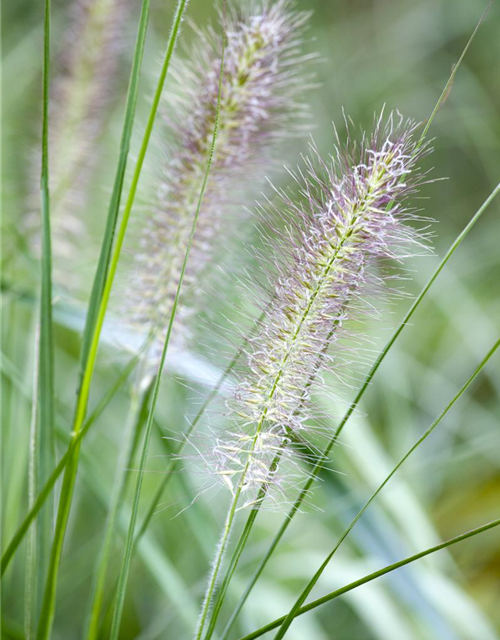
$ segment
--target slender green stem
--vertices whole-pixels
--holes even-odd
[[[116,239],[115,247],[110,261],[109,270],[103,289],[99,309],[89,341],[88,358],[84,358],[85,365],[77,401],[72,433],[72,439],[76,438],[81,430],[84,422],[97,355],[100,336],[120,256],[146,153],[149,143],[161,96],[187,0],[179,0],[164,60],[132,179],[131,186]],[[38,640],[46,640],[50,637],[54,614],[58,572],[78,467],[81,442],[75,447],[66,469],[60,499],[55,534],[53,543],[41,617],[38,632]],[[149,12],[149,0],[144,0],[136,46],[135,57],[142,57]],[[133,69],[138,75],[140,65]],[[129,86],[129,100],[133,99]]]
[[[300,608],[297,614],[298,617],[357,588],[392,572],[415,561],[456,544],[465,540],[492,529],[500,525],[500,518],[486,524],[471,530],[425,550],[371,573],[332,592]],[[281,626],[285,619],[284,615],[263,627],[243,637],[238,640],[253,640]]]
[[[98,636],[105,585],[113,539],[120,506],[125,493],[127,471],[130,467],[134,449],[134,443],[139,432],[145,409],[148,403],[153,380],[147,384],[143,386],[144,376],[139,367],[136,383],[133,387],[129,414],[128,425],[123,434],[123,444],[117,464],[116,476],[108,507],[108,513],[101,550],[98,561],[91,596],[86,636],[87,640],[95,640]]]
[[[214,633],[219,613],[220,613],[229,584],[236,569],[251,531],[256,518],[259,512],[258,508],[253,508],[250,513],[230,559],[226,573],[220,587],[213,609],[211,617],[204,640],[209,640]],[[339,321],[333,323],[322,349],[318,356],[314,370],[310,376],[304,388],[299,405],[295,411],[293,416],[298,416],[301,412],[303,408],[308,390],[313,385],[319,370],[327,352],[330,343],[338,327]],[[263,483],[259,490],[255,505],[260,508],[261,504],[266,497],[271,480],[277,469],[281,459],[286,443],[284,442],[272,461],[269,470],[267,481]],[[294,434],[290,432],[290,436],[293,440]]]
[[[179,301],[187,264],[195,233],[214,155],[218,130],[223,80],[225,45],[225,34],[223,38],[218,94],[212,141],[205,172],[189,237],[183,261],[175,296],[162,350],[161,357],[153,389],[151,405],[144,436],[143,447],[141,453],[130,521],[123,560],[119,578],[116,603],[109,640],[117,640],[120,627],[125,597],[126,587],[132,557],[135,527],[137,518],[145,466],[151,436],[155,410],[161,382],[161,374],[164,370],[169,343]]]
[[[49,175],[49,108],[50,74],[51,1],[45,0],[44,11],[43,81],[42,152],[40,189],[41,199],[41,289],[37,388],[37,419],[35,424],[34,473],[35,485],[37,489],[43,485],[55,463],[54,418],[54,352],[52,310],[52,262]],[[50,500],[41,514],[35,534],[36,540],[35,545],[36,565],[33,577],[37,586],[35,590],[35,610],[39,607],[43,590],[43,584],[48,566],[48,556],[53,527],[53,500]]]
[[[0,575],[3,576],[8,566],[16,551],[46,500],[51,493],[58,479],[64,470],[74,448],[86,434],[90,428],[100,416],[127,379],[137,364],[139,359],[139,355],[133,357],[115,382],[109,389],[98,404],[93,412],[88,417],[83,428],[75,439],[71,441],[67,450],[63,455],[57,465],[53,470],[34,502],[30,510],[14,535],[1,558],[1,571]]]
[[[191,424],[183,434],[182,441],[175,452],[172,456],[163,478],[155,493],[145,514],[141,525],[135,537],[134,544],[138,544],[139,540],[145,532],[157,508],[163,494],[167,486],[180,462],[179,456],[181,455],[193,432],[210,404],[218,394],[225,381],[228,377],[241,356],[245,346],[254,334],[265,316],[263,311],[257,320],[256,320],[250,333],[244,340],[242,344],[225,369],[216,384],[207,396]]]
[[[221,640],[226,638],[235,620],[267,563],[310,489],[316,477],[320,472],[340,434],[364,395],[377,371],[383,361],[397,339],[425,297],[434,282],[453,254],[477,222],[500,191],[500,182],[495,188],[452,244],[443,258],[413,303],[406,315],[385,346],[370,369],[353,401],[338,426],[324,451],[312,470],[308,479],[304,485],[289,512],[284,519],[280,528],[242,595],[221,636]]]
[[[434,119],[447,98],[452,87],[455,77],[462,62],[476,35],[479,29],[490,9],[494,0],[490,0],[489,4],[481,17],[462,52],[460,57],[454,66],[447,82],[424,128],[420,140],[420,144],[425,139]]]
[[[203,632],[205,622],[212,604],[212,600],[219,573],[226,550],[233,524],[239,498],[242,492],[260,434],[267,418],[269,406],[277,391],[279,384],[305,322],[306,322],[322,289],[325,285],[327,279],[352,231],[354,224],[363,213],[362,207],[353,218],[351,226],[347,228],[327,263],[322,269],[315,288],[305,308],[299,318],[285,354],[268,393],[263,408],[257,421],[255,432],[245,465],[241,474],[229,508],[217,554],[211,573],[198,626],[196,638],[200,640]],[[209,627],[206,637],[208,639],[212,633]],[[217,611],[221,608],[219,604]]]
[[[366,502],[343,533],[330,553],[304,589],[290,611],[276,635],[275,640],[281,640],[284,636],[291,625],[298,611],[316,584],[338,549],[373,501],[410,456],[430,435],[447,414],[454,405],[465,392],[481,371],[500,345],[500,338],[493,346],[473,373],[459,391],[438,416],[423,434],[406,453],[400,460]]]
[[[222,563],[227,547],[234,523],[234,519],[236,512],[240,495],[243,487],[243,482],[247,472],[250,462],[250,455],[241,477],[243,481],[240,481],[234,494],[226,517],[214,564],[213,564],[209,579],[208,584],[203,603],[202,610],[198,623],[196,634],[196,640],[200,640],[202,636],[205,624],[210,608],[213,595]]]

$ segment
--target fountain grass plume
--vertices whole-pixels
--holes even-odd
[[[342,378],[342,362],[337,362],[340,339],[346,332],[346,323],[360,315],[366,307],[377,310],[377,302],[385,298],[385,278],[395,278],[398,271],[389,267],[426,248],[426,236],[412,224],[418,217],[416,211],[406,203],[426,179],[418,164],[430,148],[415,136],[418,125],[392,112],[386,120],[381,113],[370,136],[363,136],[359,144],[353,143],[348,135],[347,145],[336,147],[332,156],[324,161],[317,152],[305,162],[305,169],[296,176],[303,197],[296,200],[279,191],[280,202],[270,208],[286,222],[284,231],[276,234],[269,252],[273,257],[269,286],[270,296],[260,330],[250,341],[246,356],[248,373],[240,379],[233,397],[228,403],[234,426],[216,438],[213,448],[201,458],[211,474],[229,488],[232,496],[210,575],[195,636],[197,640],[211,635],[212,624],[206,625],[237,512],[245,507],[260,509],[267,497],[278,506],[307,470],[289,444],[307,434],[311,427],[310,395],[321,383],[321,373],[327,366]]]
[[[227,44],[219,119],[218,143],[186,273],[182,307],[179,312],[176,330],[177,339],[183,335],[193,296],[219,242],[223,224],[226,232],[251,183],[263,179],[277,141],[295,132],[304,110],[298,96],[306,87],[300,45],[308,14],[291,10],[289,1],[276,3],[254,2],[242,9],[229,11],[226,20]],[[179,63],[176,71],[180,84],[174,107],[169,99],[165,116],[172,139],[160,186],[140,238],[140,249],[135,258],[132,279],[128,286],[127,306],[134,325],[147,332],[163,332],[169,319],[198,193],[198,188],[209,153],[217,102],[220,61],[220,34],[209,28],[196,31],[196,44],[189,54],[189,62]]]
[[[343,338],[348,337],[353,320],[363,321],[365,315],[379,315],[388,296],[398,292],[391,283],[401,274],[401,263],[407,258],[428,249],[426,234],[414,223],[420,218],[407,201],[426,177],[419,169],[420,160],[430,149],[420,144],[415,135],[418,125],[392,112],[387,119],[377,118],[372,136],[364,136],[359,144],[349,141],[342,148],[339,143],[330,159],[323,160],[313,145],[312,156],[304,159],[304,168],[295,176],[302,196],[295,200],[282,191],[278,192],[278,202],[266,207],[263,213],[284,221],[284,228],[271,240],[270,297],[259,332],[250,340],[246,355],[247,371],[241,378],[229,406],[235,428],[216,438],[211,457],[212,471],[236,495],[239,489],[245,497],[242,506],[259,507],[266,495],[279,500],[287,495],[287,490],[306,470],[288,445],[316,427],[311,426],[311,394],[323,386],[321,372],[328,368],[340,379],[344,379]],[[283,473],[276,469],[278,459]]]

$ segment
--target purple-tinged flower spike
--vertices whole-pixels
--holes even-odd
[[[278,262],[273,270],[278,276],[270,283],[271,295],[259,333],[251,340],[247,355],[248,372],[241,380],[229,406],[237,426],[230,435],[217,440],[212,453],[212,471],[245,500],[243,506],[261,506],[263,481],[269,485],[266,492],[276,499],[293,476],[270,467],[282,458],[293,465],[293,455],[288,453],[288,443],[310,429],[310,391],[321,385],[320,374],[328,366],[342,379],[342,363],[339,354],[346,321],[359,319],[364,310],[376,313],[388,292],[384,276],[395,278],[398,270],[389,266],[426,248],[425,236],[407,223],[417,219],[416,212],[405,203],[425,178],[419,169],[419,162],[428,149],[415,138],[417,125],[392,114],[384,124],[379,118],[370,139],[364,138],[358,147],[350,143],[343,149],[337,148],[328,161],[322,161],[316,151],[314,159],[305,159],[305,171],[297,178],[303,198],[301,203],[294,202],[284,193],[279,193],[281,202],[273,209],[288,222],[286,232],[281,232],[270,252]]]
[[[50,169],[52,245],[54,257],[54,275],[57,282],[66,288],[81,281],[77,274],[70,273],[77,268],[74,258],[88,243],[88,228],[84,212],[87,188],[99,155],[95,146],[104,127],[108,116],[119,65],[120,57],[125,45],[124,27],[130,6],[129,0],[77,0],[72,7],[70,22],[55,69],[55,78],[51,92],[50,117]],[[28,216],[27,227],[34,253],[39,254],[39,214]]]
[[[192,294],[211,258],[224,220],[230,225],[230,205],[240,205],[242,194],[254,189],[265,176],[277,139],[297,132],[297,116],[303,115],[303,108],[298,101],[298,95],[304,89],[303,60],[299,48],[307,14],[290,11],[288,1],[273,3],[253,2],[241,12],[230,14],[225,25],[227,39],[216,149],[185,277],[185,289]],[[219,86],[221,39],[213,30],[197,32],[197,46],[189,54],[189,60],[177,69],[180,95],[174,97],[175,105],[169,109],[168,124],[174,138],[164,171],[163,183],[158,191],[157,200],[142,232],[141,247],[133,268],[136,273],[128,287],[128,305],[135,324],[147,333],[152,330],[161,333],[168,322],[211,144]],[[175,334],[177,338],[189,312],[190,300],[184,295]]]

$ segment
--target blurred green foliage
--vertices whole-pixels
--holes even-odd
[[[499,204],[495,202],[457,253],[377,375],[359,411],[346,430],[309,504],[293,523],[241,615],[234,638],[286,612],[305,583],[362,503],[461,385],[498,336],[500,255]],[[365,130],[384,104],[420,121],[428,117],[486,3],[478,0],[298,0],[297,7],[313,11],[305,50],[320,53],[321,60],[314,64],[318,85],[305,96],[311,111],[311,133],[324,154],[333,142],[332,120],[343,133],[343,110]],[[313,594],[320,595],[382,566],[498,516],[500,497],[500,433],[498,427],[500,380],[493,361],[466,396],[378,499],[350,536]],[[42,4],[20,0],[3,6],[3,83],[2,410],[2,544],[4,549],[27,509],[27,474],[38,266],[27,258],[21,223],[33,185],[32,158],[38,151],[41,88]],[[500,545],[494,531],[363,588],[295,622],[289,638],[356,640],[487,640],[499,637]],[[418,258],[405,290],[415,294],[424,284],[437,261],[497,183],[500,172],[500,83],[499,4],[495,2],[458,74],[451,92],[433,126],[432,177],[448,179],[424,186],[423,212],[434,220],[436,257]],[[188,471],[175,477],[133,563],[121,638],[188,638],[192,634],[207,571],[223,518],[227,495],[207,492],[185,511],[201,481]],[[129,390],[124,388],[86,439],[63,559],[54,638],[68,640],[81,637],[89,590],[129,400]],[[158,418],[159,427],[150,455],[143,496],[144,506],[158,485],[169,449],[162,435],[178,436],[195,413],[205,390],[197,383],[196,356],[220,365],[202,346],[192,362],[165,374]],[[59,428],[67,434],[74,404],[82,309],[68,305],[63,294],[56,301],[56,382]],[[97,248],[103,226],[116,158],[129,58],[123,64],[114,111],[97,150],[98,164],[85,216]],[[153,3],[136,130],[140,135],[173,8],[172,2]],[[4,577],[2,638],[23,638],[25,548]],[[259,517],[227,602],[234,604],[283,516],[264,512]],[[129,358],[108,329],[90,399],[93,407]],[[409,302],[405,299],[393,305],[382,326],[373,326],[373,355],[383,344]],[[53,50],[56,54],[67,24],[67,2],[54,2]],[[204,0],[191,0],[189,15],[199,26],[217,18],[213,4]],[[294,168],[307,146],[307,138],[287,144],[282,163]],[[216,330],[205,341],[227,354],[231,347]],[[135,2],[127,34],[130,56],[139,6]],[[111,575],[116,576],[121,558],[121,540],[116,540]],[[81,264],[91,274],[96,249],[90,247]],[[324,407],[334,424],[342,409],[334,401]],[[188,51],[193,32],[185,27],[181,55]],[[283,171],[275,177],[284,187],[290,177]],[[225,310],[234,302],[235,292],[229,287]],[[223,321],[221,311],[208,309],[206,315]],[[129,506],[122,506],[125,528]]]

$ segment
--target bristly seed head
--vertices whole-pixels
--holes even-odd
[[[182,303],[174,335],[181,335],[196,287],[213,254],[224,217],[231,213],[230,205],[238,204],[241,211],[241,195],[254,187],[253,182],[263,179],[271,157],[275,140],[294,131],[298,114],[303,112],[296,96],[304,89],[303,64],[298,48],[306,14],[289,11],[286,0],[271,4],[265,1],[228,16],[225,26],[227,41],[225,53],[218,132],[214,157],[185,276]],[[128,307],[135,326],[161,335],[168,323],[186,249],[202,181],[210,151],[219,89],[221,37],[211,30],[197,32],[197,46],[189,54],[189,62],[182,63],[175,72],[181,81],[174,108],[169,110],[167,121],[174,137],[156,201],[143,229],[139,254],[135,258],[132,280],[128,284]]]
[[[393,264],[425,248],[425,236],[407,223],[417,219],[415,211],[407,206],[406,200],[424,180],[418,164],[429,148],[415,140],[416,125],[392,113],[384,125],[379,117],[371,138],[364,137],[359,147],[349,142],[343,149],[337,148],[328,161],[323,161],[313,146],[313,158],[305,159],[305,170],[296,178],[301,188],[302,202],[297,203],[280,191],[280,203],[271,209],[288,223],[288,228],[275,239],[270,253],[276,257],[278,275],[270,283],[271,295],[260,330],[250,342],[247,352],[248,373],[243,376],[229,405],[238,429],[215,443],[211,458],[212,470],[233,491],[240,485],[247,496],[245,504],[254,506],[262,503],[262,482],[267,483],[266,494],[276,501],[294,474],[272,468],[282,458],[293,464],[293,455],[288,452],[289,443],[311,428],[305,421],[311,416],[310,392],[322,384],[318,376],[328,365],[342,379],[339,339],[345,334],[345,322],[361,316],[368,295],[372,300],[370,311],[379,309],[387,291],[383,276]],[[297,473],[301,466],[296,459]]]

